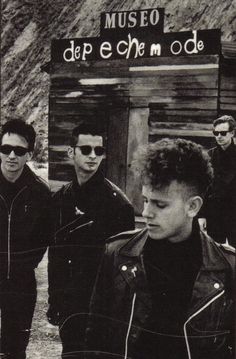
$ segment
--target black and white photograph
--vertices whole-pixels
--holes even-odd
[[[0,144],[0,359],[236,359],[236,297],[235,278],[236,218],[236,5],[235,1],[175,0],[111,1],[97,0],[1,0],[1,97]]]

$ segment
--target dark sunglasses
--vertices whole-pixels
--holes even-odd
[[[94,150],[94,151],[97,157],[98,156],[102,156],[105,152],[105,148],[101,146],[98,146],[92,147],[88,145],[83,145],[81,146],[75,146],[73,147],[78,147],[83,155],[87,155],[91,154],[92,150]]]
[[[0,152],[6,155],[9,155],[12,151],[14,152],[16,156],[23,156],[28,152],[30,151],[28,150],[30,149],[19,146],[3,145],[1,145],[0,148]]]
[[[228,132],[231,132],[229,131],[213,131],[214,136],[216,136],[216,137],[220,134],[222,136],[226,136]]]

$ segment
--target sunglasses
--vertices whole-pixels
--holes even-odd
[[[228,132],[231,132],[229,131],[213,131],[214,136],[216,136],[216,137],[220,134],[222,136],[226,136]]]
[[[94,150],[96,156],[102,156],[105,152],[105,148],[101,146],[97,146],[93,147],[88,145],[83,145],[81,146],[75,146],[73,147],[78,147],[83,155],[87,155],[91,154],[92,150]]]
[[[0,152],[6,155],[9,155],[12,151],[14,152],[16,156],[23,156],[28,152],[30,151],[28,150],[30,149],[19,146],[3,145],[1,145],[0,148]]]

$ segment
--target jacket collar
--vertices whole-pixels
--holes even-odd
[[[122,246],[120,247],[119,254],[124,256],[131,257],[138,257],[141,255],[144,246],[148,237],[148,232],[146,228],[145,229],[137,231],[136,230],[134,236],[130,237],[132,238]]]
[[[224,270],[222,271],[227,270],[229,269],[229,265],[225,258],[222,254],[219,248],[219,245],[214,241],[204,232],[200,231],[200,236],[202,248],[202,258],[203,260],[201,269],[207,271],[218,270],[216,271]]]
[[[211,271],[228,270],[229,266],[225,258],[222,254],[217,245],[212,239],[199,229],[199,225],[196,225],[195,230],[198,231],[199,240],[201,241],[202,253],[202,262],[201,269],[205,271]],[[120,255],[128,257],[138,257],[142,254],[144,246],[148,237],[148,232],[146,228],[138,231],[130,239],[130,240],[120,247],[119,252]]]
[[[232,138],[231,143],[226,149],[227,150],[223,150],[221,146],[218,144],[216,144],[216,147],[220,153],[224,153],[228,154],[228,153],[230,154],[235,152],[236,148],[236,146],[233,139]]]
[[[224,289],[226,274],[229,270],[229,265],[215,242],[203,232],[200,230],[197,224],[194,229],[197,230],[196,234],[201,242],[202,250],[202,263],[200,266],[198,274],[193,287],[191,303],[189,309],[188,316],[190,316],[202,307],[210,300]],[[146,306],[148,312],[150,312],[152,304],[147,281],[141,255],[148,236],[148,230],[144,229],[135,232],[135,234],[123,245],[119,249],[118,255],[121,260],[119,267],[122,275],[131,288],[138,292],[143,304]]]
[[[75,171],[74,172],[72,181],[72,185],[75,192],[81,189],[85,190],[89,190],[90,188],[94,189],[97,185],[102,183],[103,181],[104,183],[104,176],[100,170],[98,168],[98,171],[86,182],[81,186],[78,183],[77,177]]]
[[[1,168],[0,169],[0,182],[4,184],[4,183],[10,185],[14,186],[17,188],[21,188],[27,185],[27,186],[32,184],[33,183],[34,183],[37,178],[37,177],[30,168],[26,165],[25,165],[21,175],[20,176],[14,183],[12,183],[6,180],[2,173]]]

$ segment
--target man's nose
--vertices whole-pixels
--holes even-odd
[[[13,150],[10,152],[8,157],[11,158],[15,158],[16,156],[14,150]]]
[[[92,149],[89,155],[90,157],[95,158],[96,156],[95,151],[96,150]]]
[[[153,217],[153,212],[150,205],[148,204],[144,204],[142,215],[144,218],[149,218]]]

